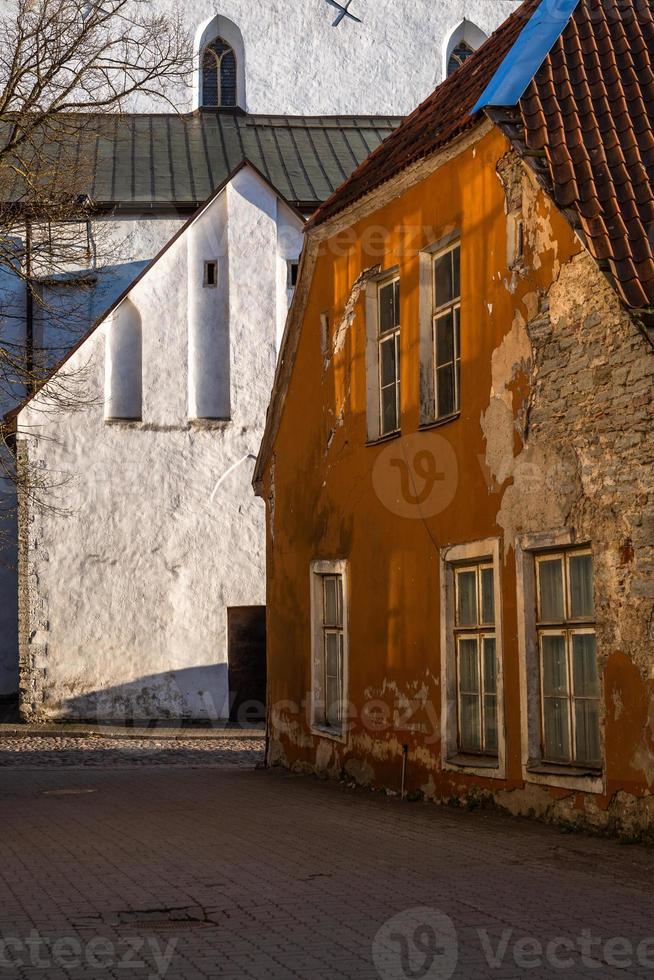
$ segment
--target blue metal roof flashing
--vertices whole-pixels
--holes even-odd
[[[543,0],[528,21],[491,80],[473,108],[472,112],[489,107],[515,106],[542,65],[554,44],[567,25],[580,0]]]

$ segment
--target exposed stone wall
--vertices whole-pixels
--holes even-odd
[[[654,439],[654,351],[633,318],[623,310],[613,290],[586,251],[564,266],[547,296],[541,298],[539,313],[526,326],[534,351],[532,393],[529,408],[528,446],[540,446],[550,454],[559,479],[570,484],[563,524],[575,528],[580,538],[592,541],[597,553],[597,583],[600,650],[621,650],[637,664],[644,679],[650,677],[654,660],[652,620],[654,613]]]

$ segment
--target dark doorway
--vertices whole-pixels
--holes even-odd
[[[230,721],[246,724],[265,721],[266,688],[266,606],[249,606],[247,607],[233,607],[228,609],[228,648],[230,707]]]

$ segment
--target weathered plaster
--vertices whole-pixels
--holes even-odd
[[[269,448],[260,466],[263,495],[271,493],[270,461],[274,459],[275,543],[269,551],[271,694],[301,702],[306,681],[306,646],[311,627],[303,585],[309,563],[319,557],[348,560],[351,581],[349,690],[345,693],[353,714],[346,740],[321,749],[321,735],[308,732],[301,715],[290,715],[283,731],[272,725],[273,760],[301,771],[315,771],[317,754],[329,760],[322,772],[397,794],[405,760],[406,792],[460,805],[497,805],[515,813],[626,836],[650,835],[654,793],[654,532],[651,441],[654,352],[568,224],[520,167],[510,164],[511,179],[497,180],[496,165],[508,150],[504,137],[485,131],[443,161],[423,161],[421,174],[370,195],[358,209],[315,232],[322,244],[300,304],[294,307],[293,370],[287,369],[276,402],[276,425],[268,427]],[[524,657],[527,604],[535,617],[535,600],[525,592],[522,566],[534,550],[590,543],[594,558],[596,619],[604,711],[602,719],[603,772],[563,772],[530,765],[532,743],[540,743],[540,719],[532,714],[538,670]],[[499,538],[502,615],[506,772],[491,779],[469,761],[454,759],[455,769],[443,767],[441,685],[435,683],[443,655],[438,597],[442,576],[437,555],[448,548],[477,545],[493,536]],[[458,459],[458,493],[439,513],[401,519],[378,493],[374,475],[380,462],[390,464],[430,437],[421,425],[419,256],[452,227],[460,229],[462,254],[462,404],[460,416],[439,423],[438,433]],[[402,284],[402,436],[370,446],[365,322],[360,298],[341,353],[325,366],[317,323],[326,310],[338,325],[354,284],[374,263],[364,243],[371,225],[388,231],[381,268],[398,268]],[[509,268],[507,221],[521,206],[525,229],[525,254]],[[332,406],[347,369],[349,398],[342,425],[333,437]],[[346,261],[332,258],[331,244],[346,220],[355,220]],[[409,221],[434,231],[407,254],[399,231]],[[424,737],[429,705],[435,710],[441,738]],[[398,724],[405,704],[421,701],[412,726]]]

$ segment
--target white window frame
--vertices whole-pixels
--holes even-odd
[[[434,421],[441,422],[457,417],[461,410],[461,314],[461,276],[460,272],[461,246],[460,240],[455,240],[432,254],[431,285],[432,307],[432,359],[434,378],[433,384],[434,388]],[[437,355],[436,322],[450,311],[452,315],[453,339],[453,358],[452,364],[454,371],[454,409],[450,412],[439,416],[438,409],[438,378]],[[436,305],[436,292],[435,273],[437,260],[459,249],[459,295],[439,306]],[[456,317],[457,313],[459,326],[457,343]]]
[[[461,385],[459,380],[458,406],[452,414],[437,416],[435,329],[436,312],[435,303],[435,260],[458,246],[462,250],[461,234],[459,228],[449,228],[441,238],[421,251],[419,260],[420,270],[420,426],[426,428],[436,425],[443,425],[459,417],[461,409]],[[461,296],[457,303],[459,310],[459,318],[461,318]],[[458,360],[462,362],[460,348]]]
[[[594,773],[585,766],[546,763],[542,757],[542,698],[539,638],[537,619],[537,589],[536,558],[549,551],[554,556],[575,547],[582,551],[592,550],[583,541],[577,542],[575,531],[567,528],[549,532],[524,535],[517,541],[516,554],[518,634],[521,711],[521,736],[522,776],[525,782],[596,794],[605,793],[605,763],[601,773]],[[604,764],[603,725],[599,725]],[[600,697],[600,712],[605,708]],[[548,629],[543,623],[542,630]]]
[[[440,549],[441,666],[441,769],[493,779],[506,779],[506,743],[504,707],[503,633],[501,555],[499,538],[490,538]],[[460,753],[459,747],[459,704],[457,652],[457,637],[466,635],[466,628],[456,629],[456,595],[455,572],[469,566],[485,565],[492,565],[494,577],[494,630],[496,649],[497,723],[498,744],[496,757]]]
[[[369,442],[375,442],[396,437],[401,431],[401,354],[399,350],[401,346],[401,322],[394,331],[386,333],[382,339],[380,335],[380,314],[379,293],[380,289],[396,281],[400,282],[400,304],[401,302],[401,282],[399,265],[385,270],[368,281],[366,289],[366,372],[367,394],[367,437]],[[381,358],[380,354],[382,340],[387,341],[392,337],[396,337],[396,358],[400,368],[398,377],[395,383],[396,389],[397,418],[398,428],[384,433],[382,429],[382,418]]]
[[[348,560],[340,560],[313,560],[310,567],[311,627],[311,703],[310,707],[311,729],[313,733],[343,743],[347,742],[348,666],[348,619],[349,599]],[[323,579],[330,576],[339,576],[342,581],[342,618],[343,652],[342,675],[342,697],[344,712],[340,726],[326,724],[324,717],[325,684],[324,680],[325,660],[324,650]]]

